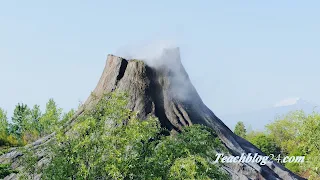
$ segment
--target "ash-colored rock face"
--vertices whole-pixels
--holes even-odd
[[[162,126],[170,130],[179,132],[183,126],[189,126],[193,124],[202,124],[212,128],[217,134],[232,155],[239,155],[242,153],[258,153],[263,155],[263,153],[249,142],[235,135],[202,101],[196,90],[193,86],[180,60],[179,49],[170,49],[165,51],[158,61],[155,66],[151,64],[150,66],[142,61],[134,60],[128,60],[109,54],[105,68],[99,81],[93,92],[95,96],[99,97],[106,93],[116,90],[125,91],[129,93],[129,101],[128,108],[138,112],[139,117],[143,119],[150,115],[154,115],[158,117]],[[234,163],[232,164],[227,164],[223,167],[230,175],[234,179],[244,180],[247,179],[264,179],[268,180],[281,179],[287,180],[296,179],[302,179],[277,163],[270,164],[265,166],[252,163]],[[98,101],[90,95],[83,107],[78,110],[77,114],[73,118],[74,122],[85,108],[91,108]],[[0,157],[0,162],[5,161],[2,159],[8,159],[14,162],[17,154],[13,151],[12,158],[7,154]],[[159,61],[162,57],[163,62]]]

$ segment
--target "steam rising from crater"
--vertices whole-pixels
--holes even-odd
[[[166,77],[170,78],[170,81],[168,81],[170,90],[172,95],[179,99],[184,101],[191,99],[191,92],[194,88],[191,84],[187,74],[181,62],[180,55],[180,51],[176,44],[172,41],[158,41],[151,43],[138,47],[137,46],[127,49],[123,49],[117,52],[119,53],[117,54],[128,60],[133,59],[143,60],[147,65],[153,68],[158,70],[159,72],[166,73]]]
[[[172,63],[173,57],[166,56],[166,57],[163,56],[166,50],[169,49],[173,49],[177,47],[176,43],[172,41],[167,41],[161,40],[163,41],[157,41],[150,43],[146,43],[142,45],[128,46],[126,48],[122,48],[118,50],[117,55],[129,60],[130,59],[135,59],[142,60],[147,63],[150,67],[152,67],[156,68],[163,65],[168,65]]]

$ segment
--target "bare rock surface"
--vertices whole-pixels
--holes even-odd
[[[192,84],[181,62],[180,58],[179,49],[166,49],[158,60],[165,59],[164,63],[157,63],[157,66],[149,65],[142,61],[136,60],[127,60],[123,58],[112,55],[108,55],[105,68],[97,85],[92,94],[100,98],[104,94],[117,90],[129,92],[129,101],[128,108],[137,112],[139,117],[143,119],[150,115],[154,115],[159,118],[161,125],[171,131],[179,132],[182,127],[194,124],[200,124],[205,125],[213,129],[228,149],[231,155],[237,156],[243,153],[257,153],[264,155],[259,149],[244,139],[234,134],[202,101],[196,90]],[[260,165],[256,163],[235,163],[225,164],[224,168],[230,175],[232,179],[247,180],[272,180],[281,179],[288,180],[303,179],[290,171],[278,163],[275,162],[267,165]],[[13,149],[6,154],[0,156],[0,163],[11,162],[13,168],[19,168],[18,160],[23,154],[17,149]],[[84,109],[93,107],[97,103],[97,99],[91,95],[68,124],[70,127]],[[44,149],[42,145],[54,138],[54,133],[29,145],[28,148],[38,149],[37,147]],[[39,163],[45,159],[44,151],[38,150]],[[16,179],[16,175],[12,174],[5,179]]]

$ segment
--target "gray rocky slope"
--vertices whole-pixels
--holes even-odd
[[[146,63],[142,61],[134,60],[127,60],[123,58],[112,55],[108,55],[106,66],[98,83],[93,92],[95,96],[100,97],[104,94],[115,90],[126,91],[129,95],[129,102],[128,107],[137,112],[142,119],[151,114],[159,118],[162,126],[172,131],[179,131],[184,126],[189,126],[193,124],[203,124],[213,129],[228,149],[230,153],[235,156],[244,153],[258,153],[264,155],[260,150],[250,143],[242,138],[236,135],[204,104],[190,80],[180,60],[179,49],[168,49],[163,51],[162,56],[157,58],[151,63]],[[291,172],[278,163],[274,162],[266,165],[260,165],[256,163],[235,163],[225,164],[223,168],[228,172],[233,179],[237,179],[244,180],[248,179],[267,180],[282,179],[286,180],[297,179],[302,179]],[[54,134],[47,136],[28,146],[29,148],[38,149],[39,165],[47,162],[45,158],[44,149],[42,145],[54,138]],[[0,163],[7,162],[13,162],[12,168],[20,168],[18,159],[24,154],[14,149],[8,153],[0,157]],[[98,99],[90,96],[72,119],[69,125],[71,125],[84,110],[95,105]],[[13,174],[5,179],[15,179],[17,176]],[[35,176],[36,180],[40,176]]]

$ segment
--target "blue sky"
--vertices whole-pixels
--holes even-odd
[[[91,1],[73,0],[37,1],[33,0],[25,1],[0,1],[0,106],[11,114],[16,104],[22,102],[30,105],[39,104],[43,107],[49,98],[54,98],[63,109],[76,108],[80,101],[84,101],[95,87],[103,70],[107,54],[111,53],[115,54],[124,47],[138,45],[143,42],[150,42],[162,40],[174,41],[181,49],[182,60],[193,83],[206,104],[218,115],[240,112],[269,107],[281,100],[291,97],[300,97],[320,104],[320,85],[319,81],[320,53],[320,1],[291,1],[287,0],[251,1],[172,1],[167,0],[157,1],[120,1],[103,0]]]

